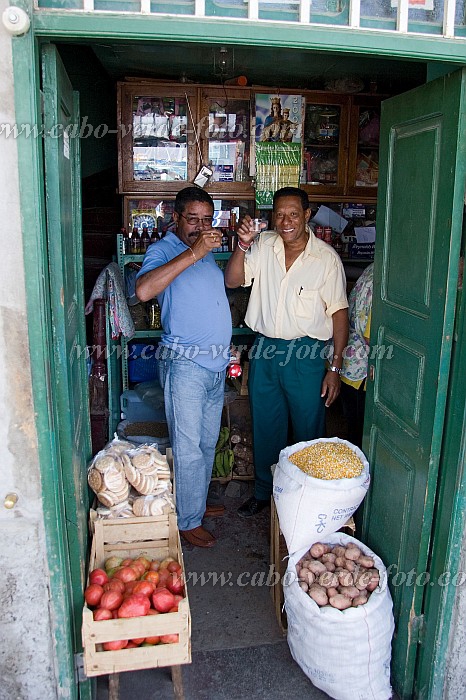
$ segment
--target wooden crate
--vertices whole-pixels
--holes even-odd
[[[280,578],[271,588],[271,592],[276,618],[282,632],[286,634],[287,626],[287,619],[284,610],[284,598],[282,582],[287,566],[288,556],[288,552],[285,540],[280,530],[277,512],[273,497],[271,497],[271,518],[270,541],[270,562],[273,567],[273,571],[279,573]]]
[[[94,621],[92,611],[85,605],[83,611],[82,636],[84,651],[84,670],[88,677],[157,667],[174,666],[191,662],[191,620],[188,596],[185,591],[185,597],[179,604],[178,612],[135,618]],[[150,559],[163,559],[168,556],[176,558],[182,566],[184,576],[185,572],[175,513],[170,515],[142,518],[97,520],[94,524],[95,532],[91,551],[90,570],[103,566],[105,559],[111,556],[129,557],[146,556]],[[102,642],[153,636],[157,636],[172,633],[180,635],[177,643],[110,651],[102,651]]]
[[[276,618],[279,625],[284,634],[287,629],[287,621],[286,614],[284,610],[284,596],[282,582],[288,563],[288,552],[285,540],[279,526],[278,515],[273,497],[271,497],[271,518],[270,541],[270,563],[274,566],[274,571],[279,572],[280,578],[271,588],[271,592]],[[351,517],[340,530],[354,537],[355,535],[355,523],[353,518]]]

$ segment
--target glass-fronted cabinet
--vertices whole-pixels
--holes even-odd
[[[304,130],[302,185],[310,194],[327,194],[331,196],[337,196],[344,193],[347,173],[347,156],[348,100],[347,96],[329,95],[316,97],[311,95],[306,95]]]
[[[379,169],[380,106],[381,99],[377,97],[354,96],[351,110],[349,145],[350,143],[348,186],[348,194],[363,197],[377,197],[377,192]]]
[[[119,164],[119,182],[120,192],[152,192],[156,191],[175,192],[183,187],[194,178],[196,167],[196,150],[189,135],[193,133],[193,121],[197,111],[196,89],[182,86],[154,86],[149,83],[137,83],[129,82],[118,84],[118,112]]]
[[[212,88],[202,90],[198,131],[202,145],[202,154],[203,164],[207,164],[214,171],[206,188],[212,193],[252,193],[252,179],[250,175],[250,123],[251,107],[249,90]]]

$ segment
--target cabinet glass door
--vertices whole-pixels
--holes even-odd
[[[149,181],[158,183],[173,181],[184,181],[188,180],[187,171],[187,106],[185,97],[154,96],[134,95],[132,111],[133,119],[133,177],[135,181]]]
[[[354,98],[355,102],[352,109],[350,142],[351,146],[349,179],[348,184],[350,194],[361,196],[376,197],[379,171],[379,143],[380,121],[380,100],[374,101],[366,97],[367,102],[362,102],[362,98]]]
[[[323,193],[335,195],[343,192],[346,170],[346,160],[344,156],[344,149],[346,145],[347,111],[342,104],[321,103],[313,102],[310,97],[306,102],[305,115],[302,183],[310,193]]]
[[[120,192],[178,191],[193,177],[195,170],[196,153],[188,137],[192,132],[191,114],[196,114],[196,100],[194,91],[165,88],[155,88],[148,84],[121,84],[120,89]]]
[[[203,153],[207,163],[213,172],[208,187],[209,191],[230,193],[239,192],[245,192],[251,190],[251,178],[249,173],[250,157],[250,100],[248,92],[244,93],[238,90],[223,90],[204,93],[202,103],[201,134],[204,144]]]

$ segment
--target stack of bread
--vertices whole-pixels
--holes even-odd
[[[153,445],[145,445],[135,448],[132,443],[116,438],[93,458],[88,471],[88,482],[100,503],[97,511],[98,517],[125,517],[162,515],[174,511],[174,503],[170,478],[170,469],[165,455],[161,454]]]

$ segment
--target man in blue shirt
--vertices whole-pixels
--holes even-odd
[[[160,306],[163,331],[159,356],[159,375],[165,398],[165,407],[174,457],[178,522],[182,538],[195,546],[211,547],[216,539],[202,525],[220,425],[224,393],[225,370],[229,362],[232,326],[229,305],[226,295],[222,273],[216,264],[212,251],[221,244],[221,233],[212,228],[214,205],[210,195],[198,187],[187,187],[176,195],[174,216],[176,230],[149,247],[136,281],[136,293],[141,302],[157,297]]]

